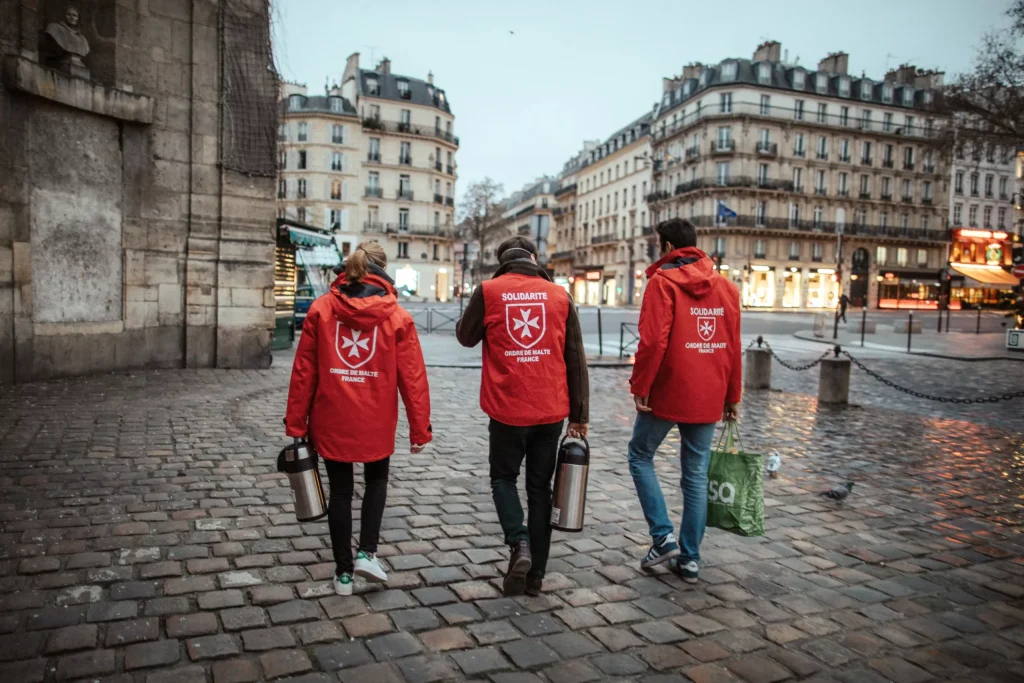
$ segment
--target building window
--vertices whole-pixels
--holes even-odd
[[[865,165],[872,165],[872,143],[869,141],[864,141],[862,144],[862,154],[861,163]]]
[[[409,210],[404,208],[399,209],[399,221],[398,226],[400,231],[407,232],[409,227]]]
[[[794,101],[794,120],[803,120],[804,114],[805,100],[799,99]]]
[[[803,133],[797,133],[794,137],[794,156],[803,157],[806,155],[805,144],[805,138]]]
[[[817,158],[821,160],[828,160],[828,140],[827,136],[818,136],[817,153]]]
[[[771,68],[770,64],[764,63],[759,63],[757,69],[758,82],[762,84],[770,84],[771,80]]]
[[[283,170],[287,168],[287,151],[281,150],[279,154],[279,169]]]
[[[718,128],[718,137],[717,144],[718,148],[723,150],[731,148],[731,127],[725,126]]]
[[[920,221],[920,226],[922,231],[927,231],[929,227],[929,215],[922,215]]]
[[[755,239],[754,241],[753,254],[754,258],[766,258],[766,243],[764,239]]]
[[[816,262],[823,262],[823,248],[822,244],[817,242],[812,244],[812,260]]]
[[[716,255],[722,256],[726,256],[726,238],[722,237],[716,237],[713,241],[713,249],[712,253]]]
[[[932,181],[923,181],[923,192],[922,197],[923,201],[930,203],[932,199]]]
[[[904,200],[908,200],[912,198],[912,194],[911,181],[908,179],[904,179],[902,182],[902,197]]]
[[[411,165],[411,143],[406,141],[400,142],[400,148],[399,163],[403,165]]]
[[[1008,177],[1001,177],[999,181],[999,191],[1000,199],[1008,199],[1007,189],[1008,183]]]
[[[789,204],[789,218],[790,226],[798,226],[800,219],[800,206],[794,203]]]
[[[798,69],[793,71],[793,85],[794,89],[800,90],[804,90],[806,85],[805,82],[805,77],[806,75],[804,71]]]
[[[760,107],[759,111],[761,116],[769,116],[771,107],[770,106],[770,95],[760,95]]]
[[[308,122],[298,122],[298,128],[297,141],[307,141],[308,137]]]
[[[379,95],[379,85],[378,80],[374,77],[369,77],[366,79],[367,93],[369,95]]]
[[[297,208],[297,221],[304,223],[308,223],[309,217],[309,213],[308,209],[304,207]]]
[[[721,162],[717,164],[717,179],[718,185],[723,186],[727,185],[729,180],[729,162]]]
[[[954,226],[962,226],[962,211],[963,205],[958,203],[953,206],[953,222]]]
[[[304,150],[299,150],[298,154],[298,158],[297,169],[303,170],[307,168],[307,152]]]
[[[410,99],[411,95],[409,82],[403,79],[397,79],[396,83],[399,95],[403,99]]]
[[[342,200],[342,189],[343,185],[342,181],[338,180],[332,180],[330,186],[330,198],[333,200]]]
[[[993,192],[994,176],[988,173],[985,178],[985,196],[989,198],[993,197]]]
[[[903,92],[903,102],[904,106],[912,106],[914,98],[914,92],[912,88],[904,85]]]
[[[872,111],[865,108],[862,112],[860,127],[863,130],[871,130]]]
[[[838,178],[838,191],[840,196],[847,196],[849,191],[848,186],[848,174],[844,172],[840,172]]]
[[[880,212],[880,220],[879,224],[883,231],[887,229],[889,225],[889,215],[887,211]]]
[[[888,84],[884,84],[882,88],[882,98],[883,102],[887,103],[891,103],[893,100],[893,86]]]
[[[850,139],[842,139],[840,143],[840,162],[850,162]]]
[[[405,259],[409,258],[408,250],[409,244],[408,242],[398,242],[397,247],[397,258],[401,259]]]
[[[1005,221],[1006,215],[1006,208],[1001,206],[998,210],[998,217],[997,228],[1002,229],[1006,227]]]
[[[904,170],[913,170],[915,164],[914,151],[914,147],[904,147]]]
[[[723,81],[730,81],[735,80],[737,72],[737,62],[728,62],[723,64],[721,73]]]
[[[890,113],[884,113],[883,118],[883,131],[887,133],[892,131],[893,119],[893,115]]]
[[[896,256],[897,265],[901,267],[906,267],[908,263],[908,249],[904,247],[897,248],[897,258]]]
[[[297,198],[307,198],[307,184],[305,179],[298,179],[297,184]]]
[[[823,227],[823,218],[824,216],[822,207],[816,206],[813,211],[813,223],[814,227],[819,228]]]
[[[838,90],[840,97],[848,97],[850,93],[850,80],[847,76],[842,76],[839,80]]]
[[[281,178],[278,185],[278,199],[285,199],[287,196],[287,179]]]
[[[883,177],[882,180],[881,191],[881,195],[882,199],[886,199],[891,198],[892,193],[891,184],[891,177]]]
[[[992,224],[992,206],[985,206],[983,212],[983,227],[991,230]]]
[[[794,191],[799,192],[803,192],[802,183],[802,168],[793,168],[793,179]]]
[[[816,121],[819,123],[827,123],[827,104],[823,103],[819,103],[817,106],[817,116]]]
[[[766,222],[766,201],[757,201],[755,209],[755,225],[760,226],[764,226]]]
[[[927,250],[923,249],[917,249],[917,263],[918,267],[926,267],[928,264],[928,254]]]
[[[763,164],[759,164],[758,170],[758,174],[757,178],[759,186],[763,187],[767,185],[768,177],[768,164]]]
[[[914,134],[914,116],[905,116],[904,131],[903,129],[904,134]]]
[[[864,79],[860,85],[860,96],[862,100],[870,100],[872,96],[872,84]]]
[[[870,177],[866,174],[862,174],[860,177],[860,190],[861,198],[870,198]]]
[[[336,171],[344,171],[344,155],[339,152],[333,152],[331,158],[331,170]]]
[[[840,112],[840,125],[845,127],[849,126],[849,106],[842,106]]]
[[[789,247],[789,260],[800,260],[800,243],[795,241],[791,241]]]
[[[875,260],[880,265],[885,265],[887,262],[887,247],[883,246],[877,246]]]
[[[963,189],[964,173],[961,171],[955,174],[954,192],[958,194],[963,194]]]
[[[979,196],[979,173],[972,173],[970,181],[970,188],[971,196]]]
[[[828,78],[827,74],[821,73],[817,73],[815,79],[815,86],[816,92],[821,93],[826,93],[828,84]]]
[[[977,219],[978,209],[978,205],[971,205],[969,208],[968,222],[970,227],[978,227]]]
[[[825,171],[821,170],[816,171],[815,186],[815,193],[823,195],[826,193],[826,176]]]
[[[732,113],[732,93],[720,93],[720,113]],[[734,62],[732,66],[735,66]]]

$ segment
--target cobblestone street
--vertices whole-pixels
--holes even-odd
[[[708,530],[700,585],[688,586],[666,571],[642,574],[638,563],[649,541],[624,458],[633,418],[625,368],[592,369],[592,467],[586,530],[578,535],[555,533],[544,596],[507,599],[498,590],[507,555],[491,502],[486,462],[486,422],[477,405],[479,369],[430,369],[435,441],[422,455],[409,455],[402,425],[393,465],[380,552],[391,572],[388,590],[358,584],[355,597],[335,597],[328,582],[333,571],[326,522],[298,525],[290,512],[290,491],[275,470],[289,367],[284,356],[268,371],[159,371],[0,387],[0,683],[85,680],[143,683],[236,683],[292,677],[296,680],[387,683],[468,680],[502,683],[617,681],[720,683],[801,680],[850,682],[1024,681],[1024,420],[1021,402],[967,407],[908,400],[854,372],[853,408],[817,409],[815,371],[796,374],[774,366],[777,391],[747,394],[741,416],[747,448],[782,454],[782,476],[766,480],[766,536],[748,539]],[[939,359],[871,360],[869,366],[915,388],[953,395],[993,394],[1020,382],[1018,364],[953,364]],[[664,445],[658,470],[678,520],[678,438]],[[843,505],[814,494],[846,480],[857,485]]]

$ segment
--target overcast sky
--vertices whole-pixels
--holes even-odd
[[[785,0],[773,4],[758,0],[677,0],[663,3],[560,0],[398,0],[353,2],[349,0],[275,0],[275,54],[284,79],[307,83],[311,94],[322,92],[326,78],[339,79],[349,53],[360,51],[362,68],[372,68],[385,55],[392,60],[392,72],[423,79],[430,70],[450,101],[461,146],[457,155],[459,196],[470,182],[488,176],[502,183],[507,193],[543,174],[556,174],[586,139],[604,138],[645,112],[661,95],[661,77],[677,75],[683,65],[695,61],[714,63],[728,57],[750,58],[759,41],[779,40],[791,59],[812,69],[827,52],[841,50],[850,53],[850,72],[880,79],[887,69],[904,62],[952,73],[969,68],[983,32],[1007,24],[1003,14],[1010,0]]]

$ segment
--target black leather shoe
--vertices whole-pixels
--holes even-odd
[[[513,548],[508,567],[503,584],[503,591],[505,596],[515,596],[522,595],[526,589],[526,576],[532,566],[532,555],[528,541],[521,541]]]
[[[541,577],[532,576],[528,575],[526,578],[525,591],[527,595],[534,596],[540,595],[542,591],[543,578]]]

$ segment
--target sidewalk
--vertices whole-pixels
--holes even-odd
[[[911,335],[911,354],[941,358],[978,361],[996,359],[1024,362],[1024,353],[1007,350],[1005,346],[1005,332],[976,334],[961,332],[938,333],[936,329],[924,328],[921,333]],[[907,350],[907,333],[894,333],[892,325],[879,323],[874,334],[864,334],[864,348],[905,354]],[[844,327],[841,323],[837,340],[832,339],[832,325],[827,326],[824,337],[816,337],[812,330],[803,330],[793,334],[798,339],[825,344],[838,343],[852,352],[860,348],[861,334],[854,331],[856,324],[852,321]]]

